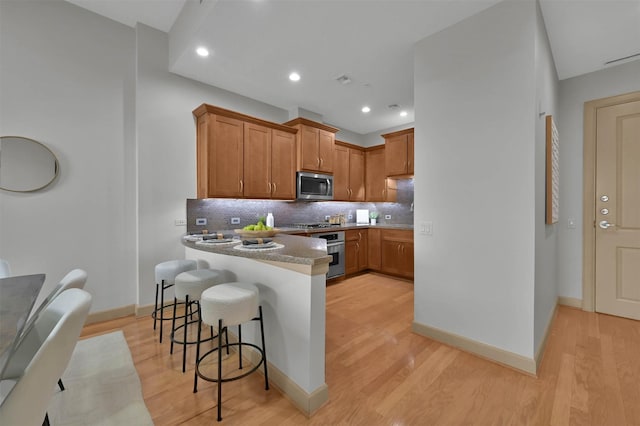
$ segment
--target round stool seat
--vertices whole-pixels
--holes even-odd
[[[185,259],[181,260],[171,260],[160,263],[155,266],[155,275],[156,283],[161,283],[164,279],[164,284],[167,285],[174,284],[176,276],[183,272],[197,269],[197,264],[196,260]]]
[[[180,273],[180,274],[175,277],[175,286],[174,291],[176,299],[181,300],[185,300],[188,295],[189,300],[199,300],[203,291],[220,283],[222,279],[222,275],[220,271],[208,269],[198,269]]]
[[[224,326],[236,325],[250,321],[256,316],[259,304],[259,290],[255,285],[248,283],[234,282],[232,283],[225,283],[209,288],[202,293],[200,302],[201,308],[202,321],[206,324],[217,326],[219,319],[222,319]]]

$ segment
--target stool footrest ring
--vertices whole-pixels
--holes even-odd
[[[260,355],[260,361],[249,370],[235,376],[219,379],[223,383],[233,381],[243,378],[256,371],[263,364],[265,359],[263,350],[259,346],[249,343],[242,342],[242,343],[237,342],[235,343],[230,343],[221,345],[220,350],[235,346],[247,346],[252,347],[259,351]],[[201,361],[202,361],[208,356],[218,351],[217,347],[206,352],[199,360],[196,361],[195,373],[203,380],[211,382],[218,382],[218,378],[207,376],[200,372],[199,366]]]

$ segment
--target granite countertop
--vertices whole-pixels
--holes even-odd
[[[341,231],[353,229],[366,229],[370,228],[385,229],[414,230],[414,225],[410,224],[391,224],[379,223],[375,225],[367,224],[346,223],[346,224],[324,228],[303,229],[290,227],[276,227],[283,233],[294,234],[292,233],[303,234],[324,233],[334,231]]]
[[[204,245],[197,242],[186,240],[183,236],[182,241],[183,245],[194,249],[233,256],[249,258],[260,260],[310,265],[314,266],[323,264],[327,264],[331,261],[332,257],[327,254],[325,239],[309,238],[300,236],[288,235],[284,232],[276,235],[272,238],[272,241],[283,246],[279,248],[259,249],[239,249],[234,247],[241,245],[240,241],[228,243],[210,244]],[[233,233],[233,231],[217,231],[225,233]]]

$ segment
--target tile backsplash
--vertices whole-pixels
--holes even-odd
[[[264,216],[270,211],[274,216],[275,227],[283,227],[294,223],[313,222],[325,222],[325,216],[340,214],[345,214],[348,222],[356,222],[356,209],[366,209],[379,212],[378,223],[405,224],[413,225],[413,179],[397,180],[397,202],[392,203],[352,202],[325,201],[315,202],[294,201],[294,202],[263,200],[233,199],[186,199],[187,221],[187,233],[198,233],[205,229],[209,231],[224,230],[239,228],[257,221],[258,217]],[[198,218],[206,218],[207,225],[195,225]],[[231,218],[240,218],[240,224],[231,224]],[[385,219],[385,215],[390,215],[392,219]]]

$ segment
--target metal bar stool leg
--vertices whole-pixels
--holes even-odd
[[[159,340],[161,344],[162,343],[163,335],[164,310],[164,291],[165,289],[164,280],[162,280],[161,283],[162,290],[160,296],[161,303],[160,308],[160,336]],[[157,318],[157,314],[156,312],[156,316]]]
[[[264,332],[263,320],[262,307],[260,304],[259,309],[259,317],[261,333],[262,346],[264,362],[265,389],[265,390],[269,390],[267,360],[265,341]]]
[[[194,373],[194,382],[193,393],[197,393],[198,370],[198,363],[200,360],[200,350],[201,330],[202,320],[203,319],[199,318],[198,325],[197,339],[196,350],[196,357]]]
[[[174,342],[175,327],[177,300],[174,296],[173,312],[172,323],[170,337],[171,344],[170,345],[170,354],[173,354]],[[160,323],[162,329],[162,320]],[[185,314],[186,316],[186,311]]]
[[[238,345],[239,357],[239,369],[241,369],[243,368],[242,363],[242,344],[241,346],[242,340],[241,325],[238,325],[238,341],[240,344]]]
[[[184,322],[184,330],[183,349],[182,370],[183,374],[186,370],[186,353],[187,349],[188,327],[188,319],[185,311]],[[185,310],[187,308],[186,307],[191,307],[192,302],[189,301],[189,295],[186,295],[185,306]],[[193,312],[190,317],[193,318]]]
[[[222,319],[219,319],[218,322],[219,325],[218,330],[218,378],[217,382],[218,394],[217,420],[220,421],[222,420],[221,411],[221,405],[222,399],[221,395],[222,383],[222,358],[221,354],[222,346],[221,341]]]

